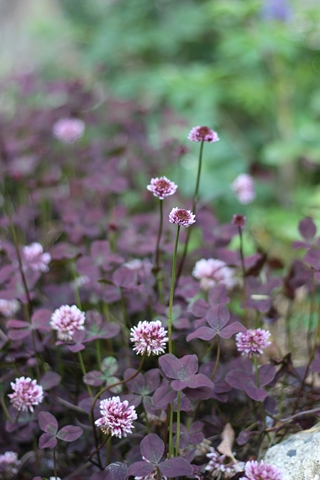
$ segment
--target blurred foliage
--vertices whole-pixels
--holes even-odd
[[[285,210],[290,208],[295,225],[301,214],[312,214],[319,219],[317,184],[320,178],[320,138],[319,134],[320,100],[319,74],[320,70],[320,4],[314,0],[277,0],[142,0],[60,0],[63,8],[72,22],[75,38],[83,54],[84,68],[95,72],[93,76],[107,85],[110,91],[123,97],[138,98],[153,112],[160,105],[167,104],[188,119],[188,126],[178,133],[182,139],[189,127],[200,124],[216,128],[223,140],[212,149],[205,149],[206,161],[201,189],[204,197],[215,202],[226,218],[236,209],[230,184],[240,172],[249,171],[257,179],[259,208],[253,209],[253,215],[259,219],[262,210],[272,212],[272,225],[276,224],[277,234],[290,239]],[[184,158],[185,176],[180,182],[187,188],[195,174],[197,149],[192,146],[192,154]]]

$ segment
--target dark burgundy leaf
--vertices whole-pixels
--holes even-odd
[[[44,309],[40,309],[34,313],[31,319],[31,322],[35,330],[36,329],[37,329],[49,331],[51,330],[50,324],[50,320],[52,315],[52,312],[48,310]]]
[[[208,341],[213,339],[217,334],[217,332],[211,328],[209,327],[204,326],[199,328],[194,332],[190,334],[185,338],[188,342],[192,340],[193,339],[197,338]]]
[[[42,378],[41,376],[40,384],[44,390],[48,390],[60,384],[61,380],[61,376],[58,373],[54,372],[46,372],[43,376]]]
[[[170,379],[178,379],[179,377],[179,372],[182,370],[183,366],[180,360],[172,354],[166,354],[162,356],[158,359],[160,369],[164,376]]]
[[[264,386],[269,384],[274,378],[276,373],[276,369],[274,365],[268,364],[264,364],[259,367],[258,371],[259,377],[259,382],[260,386]]]
[[[50,249],[50,252],[52,260],[68,260],[76,258],[80,253],[80,250],[76,247],[70,244],[64,242],[60,242],[60,243],[54,246]]]
[[[206,314],[210,306],[209,305],[204,299],[197,299],[191,306],[191,311],[195,317],[204,317]]]
[[[227,290],[225,284],[220,284],[216,286],[215,286],[209,290],[208,298],[211,305],[220,304],[224,304],[224,305],[230,302],[230,299],[227,294]]]
[[[237,444],[239,445],[243,445],[247,444],[251,437],[256,435],[258,433],[255,431],[242,430],[239,434],[236,440]]]
[[[180,374],[179,375],[179,379],[183,380],[184,379],[188,378],[193,375],[195,375],[198,370],[198,359],[197,355],[193,354],[194,355],[186,355],[180,359],[181,364],[182,362],[183,368]]]
[[[193,472],[192,466],[184,458],[180,457],[176,457],[174,458],[168,459],[163,462],[159,463],[159,468],[162,474],[168,477],[190,476]]]
[[[207,313],[206,316],[207,321],[212,328],[218,332],[228,323],[230,316],[228,309],[225,305],[221,304],[217,304],[213,306],[212,306]]]
[[[231,338],[232,335],[239,332],[246,332],[247,330],[240,322],[236,321],[235,322],[228,324],[219,332],[220,337],[227,339]]]
[[[320,250],[312,249],[312,248],[305,254],[304,259],[305,261],[316,270],[320,270]]]
[[[299,231],[302,237],[308,240],[312,240],[316,234],[317,228],[316,230],[316,226],[313,221],[310,217],[306,217],[300,221],[299,226]]]
[[[136,287],[137,283],[136,284],[137,276],[135,270],[122,266],[115,271],[113,275],[113,281],[115,285],[119,287],[130,288]]]
[[[57,441],[56,437],[48,433],[45,433],[41,435],[39,439],[39,448],[43,449],[44,448],[48,448],[52,449],[56,447],[57,443]]]
[[[293,250],[302,249],[300,248],[308,249],[310,248],[310,244],[306,242],[300,241],[294,241],[293,243],[292,241],[292,246]]]
[[[127,471],[128,469],[126,464],[121,462],[117,462],[109,464],[104,471],[112,473],[113,477],[113,480],[124,480],[127,476]]]
[[[144,461],[138,461],[140,462],[136,462],[129,467],[127,473],[127,477],[134,476],[138,476],[145,477],[151,474],[151,473],[154,469],[155,468],[153,464],[148,463]]]
[[[47,433],[48,433],[52,436],[53,436],[57,433],[58,429],[58,423],[56,419],[51,413],[47,412],[40,412],[38,415],[38,420],[40,429]]]
[[[162,457],[164,453],[164,444],[162,440],[155,434],[151,433],[142,440],[140,444],[140,448],[142,457],[148,461],[154,464],[158,464]]]
[[[84,430],[80,427],[69,425],[68,425],[59,430],[57,434],[57,438],[67,442],[72,442],[76,440],[82,435],[83,431]]]
[[[87,372],[85,376],[84,374],[83,380],[87,385],[94,386],[101,386],[104,382],[106,379],[102,373],[96,370],[92,370],[94,371]]]
[[[167,385],[157,388],[152,397],[152,401],[155,408],[161,408],[165,409],[169,403],[173,402],[176,398],[177,397],[177,393],[171,389],[172,388]]]

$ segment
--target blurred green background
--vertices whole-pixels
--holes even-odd
[[[150,137],[153,142],[175,137],[189,146],[191,152],[182,159],[183,172],[180,176],[181,187],[186,192],[193,189],[197,163],[198,146],[185,141],[189,130],[196,125],[208,125],[219,133],[221,141],[213,145],[205,145],[201,195],[210,205],[214,204],[221,220],[228,221],[235,212],[247,214],[258,241],[268,249],[276,237],[284,249],[290,240],[297,237],[297,224],[302,215],[312,215],[319,221],[320,139],[319,129],[320,107],[320,2],[316,0],[71,0],[42,1],[31,0],[35,9],[29,16],[26,38],[34,38],[31,49],[39,59],[36,66],[44,77],[80,76],[90,85],[126,99],[137,100],[150,112]],[[238,203],[230,186],[238,174],[244,172],[250,173],[255,177],[257,198],[253,204],[244,207]],[[162,124],[159,112],[165,107],[170,107],[183,121]]]

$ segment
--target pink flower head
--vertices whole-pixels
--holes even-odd
[[[19,377],[21,378],[16,378],[15,383],[11,382],[11,386],[14,392],[14,393],[8,395],[12,404],[16,409],[24,411],[30,410],[30,412],[34,412],[33,406],[40,404],[43,400],[43,388],[39,385],[37,385],[37,380],[31,380],[31,378]]]
[[[245,204],[251,203],[255,198],[256,194],[255,193],[254,182],[252,177],[248,174],[243,173],[239,175],[234,181],[231,186],[237,197],[240,203]]]
[[[25,268],[30,267],[32,270],[37,271],[45,272],[49,271],[48,265],[51,260],[51,255],[48,253],[43,253],[43,248],[41,244],[35,242],[31,244],[22,248],[22,261]]]
[[[240,480],[282,480],[283,476],[281,471],[275,465],[265,464],[262,460],[260,463],[256,461],[248,461],[245,465],[245,477],[241,477]]]
[[[16,300],[12,300],[0,299],[0,314],[4,316],[4,317],[8,317],[12,316],[19,310],[20,306],[19,302]]]
[[[107,399],[101,401],[100,406],[101,418],[95,421],[95,424],[101,429],[103,433],[113,436],[122,437],[126,437],[128,433],[132,433],[132,428],[134,428],[132,422],[138,418],[134,406],[127,406],[129,405],[127,400],[121,402],[120,397],[118,396]]]
[[[224,478],[228,478],[243,470],[245,464],[242,462],[235,463],[232,459],[229,459],[226,455],[222,455],[219,453],[212,447],[210,447],[210,452],[205,455],[209,459],[209,462],[205,468],[205,470],[210,472],[212,478],[221,477],[221,474]]]
[[[181,226],[188,227],[194,223],[195,223],[195,215],[189,210],[181,209],[177,207],[176,207],[171,210],[171,211],[169,215],[169,222]]]
[[[234,273],[232,269],[226,266],[225,262],[218,259],[201,259],[196,263],[192,273],[194,277],[200,281],[200,285],[203,290],[207,291],[211,288],[220,283],[224,283],[228,288],[232,288],[236,282],[234,278]]]
[[[155,321],[147,322],[148,321],[139,322],[137,326],[131,328],[131,333],[130,340],[136,345],[133,349],[138,354],[142,355],[147,354],[149,357],[151,354],[155,355],[159,355],[164,352],[164,348],[168,339],[166,336],[167,332],[164,328],[159,320]]]
[[[9,479],[13,478],[18,473],[18,469],[20,462],[18,459],[18,457],[17,453],[10,451],[5,452],[5,453],[0,455],[0,479],[6,480]]]
[[[255,330],[252,329],[245,332],[239,332],[236,336],[236,343],[238,351],[250,358],[254,356],[259,356],[264,352],[261,350],[272,344],[267,340],[270,336],[270,332],[259,328]]]
[[[188,135],[188,139],[191,141],[198,142],[206,142],[213,143],[220,140],[216,132],[209,128],[205,126],[197,126],[193,128],[192,129]]]
[[[51,318],[50,324],[53,330],[57,330],[58,334],[58,339],[64,341],[72,341],[72,338],[75,331],[84,329],[83,325],[85,322],[85,313],[80,310],[74,305],[70,306],[64,305],[59,308],[55,310]]]
[[[152,192],[154,196],[158,197],[161,201],[162,200],[167,196],[173,195],[176,191],[178,187],[175,183],[171,181],[167,178],[164,175],[163,177],[151,179],[151,183],[147,187],[148,190]]]
[[[55,123],[53,127],[53,135],[59,140],[64,143],[71,144],[75,143],[78,140],[83,136],[85,129],[85,123],[81,120],[77,118],[62,118]]]
[[[246,222],[246,217],[240,214],[235,214],[234,216],[233,214],[232,224],[239,227],[243,228],[245,226]]]

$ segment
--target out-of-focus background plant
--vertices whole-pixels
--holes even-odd
[[[158,144],[174,137],[184,140],[186,131],[193,125],[210,125],[218,131],[221,139],[213,154],[207,155],[201,187],[202,199],[216,206],[218,217],[227,221],[236,208],[247,215],[247,207],[239,207],[230,185],[241,172],[251,173],[256,181],[257,198],[250,208],[250,222],[255,240],[265,249],[276,248],[278,253],[285,256],[287,242],[297,236],[296,225],[303,214],[318,218],[320,145],[319,129],[320,101],[319,73],[320,69],[320,6],[316,0],[133,0],[90,0],[63,0],[56,2],[31,0],[32,9],[25,38],[34,37],[38,42],[33,55],[28,55],[31,67],[37,58],[42,75],[50,78],[62,75],[81,77],[101,91],[101,100],[108,109],[108,96],[113,95],[130,100],[138,100],[148,113],[149,136]],[[190,185],[196,173],[196,153],[192,150],[183,157],[179,183],[186,194],[190,192]],[[180,121],[161,120],[160,110],[166,108],[176,113]]]

